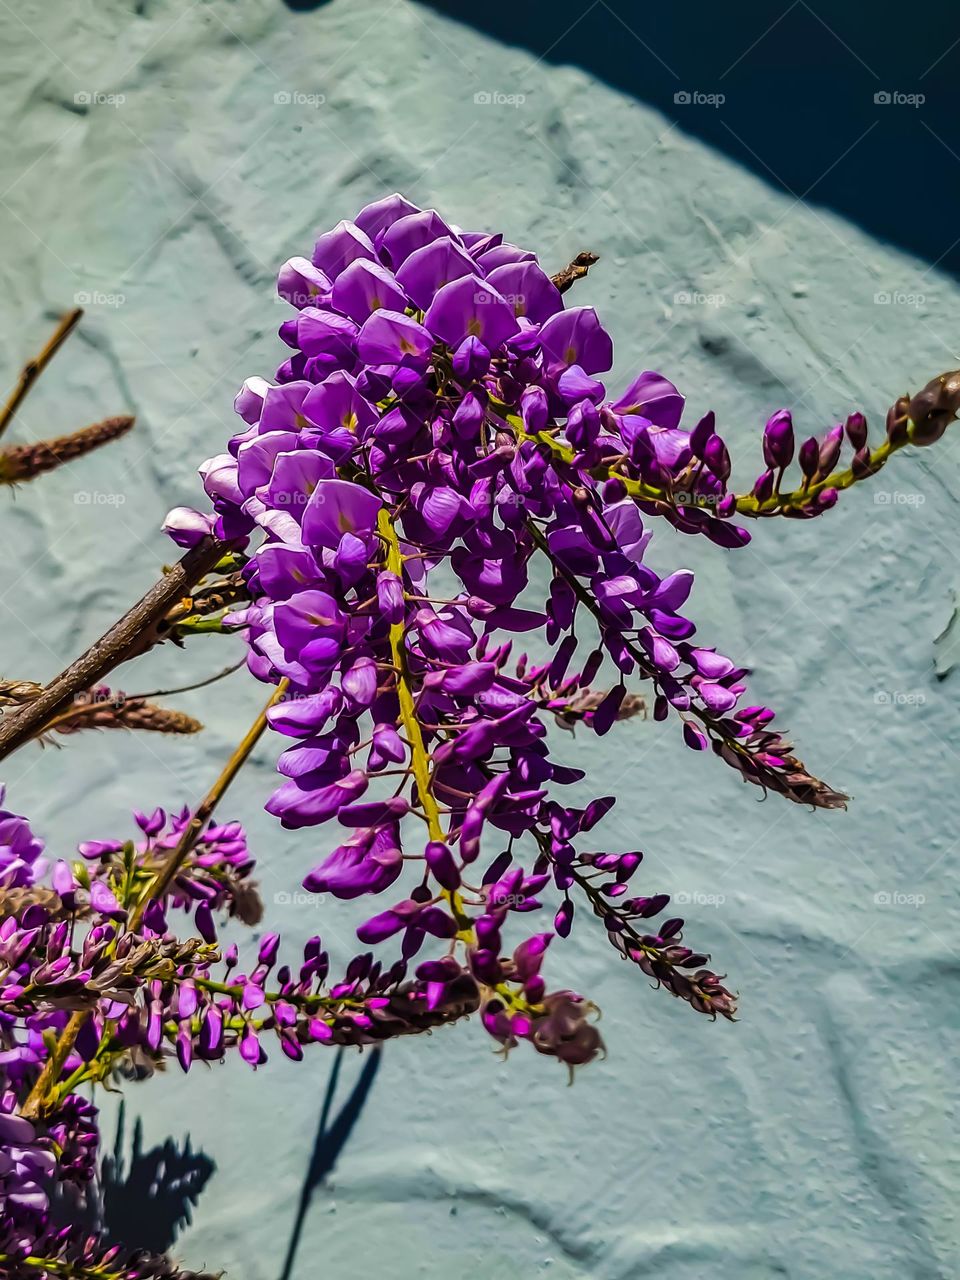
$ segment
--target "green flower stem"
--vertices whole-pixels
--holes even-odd
[[[864,477],[857,477],[851,469],[834,472],[806,488],[784,493],[778,493],[761,503],[752,494],[736,495],[736,510],[738,514],[753,518],[774,516],[788,509],[802,510],[825,489],[845,490]],[[628,495],[638,500],[661,503],[670,506],[675,505],[668,491],[622,475],[615,469],[601,465],[590,469],[590,474],[597,479],[615,478],[622,483]],[[573,449],[556,441],[547,430],[529,434],[518,416],[504,412],[503,417],[515,431],[519,442],[531,441],[546,446],[555,457],[572,465],[577,455]],[[889,458],[911,441],[905,438],[894,443],[886,440],[871,452],[871,475],[881,468]],[[710,495],[697,496],[693,494],[683,504],[687,506],[713,506],[716,500]]]
[[[396,673],[396,685],[402,725],[411,750],[411,763],[420,802],[426,818],[431,841],[444,843],[447,837],[443,829],[438,805],[432,789],[432,772],[420,722],[417,716],[407,655],[405,628],[402,620],[390,625],[391,652]],[[403,582],[403,556],[393,519],[387,507],[382,506],[378,516],[378,531],[386,547],[386,569]],[[455,891],[443,890],[461,929],[457,937],[468,943],[474,943],[476,938],[459,894]]]
[[[75,1264],[66,1260],[45,1258],[33,1256],[13,1259],[4,1254],[0,1254],[0,1265],[15,1262],[17,1266],[29,1268],[68,1280],[122,1280],[122,1273],[99,1266],[89,1267]]]
[[[396,683],[402,723],[411,749],[411,763],[421,804],[428,821],[431,841],[444,842],[446,837],[442,827],[438,806],[432,791],[432,777],[428,755],[416,711],[407,656],[404,624],[402,620],[390,625],[391,651],[396,672]],[[389,510],[383,505],[378,516],[378,530],[387,548],[386,569],[403,582],[403,558],[397,533]]]

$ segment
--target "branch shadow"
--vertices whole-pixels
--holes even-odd
[[[330,1076],[323,1100],[311,1159],[304,1177],[283,1265],[279,1280],[291,1280],[295,1260],[313,1193],[333,1169],[349,1138],[367,1100],[381,1063],[381,1050],[377,1046],[368,1055],[359,1077],[348,1098],[331,1125],[330,1116],[345,1051],[339,1048]]]

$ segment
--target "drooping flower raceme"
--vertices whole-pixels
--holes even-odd
[[[601,1048],[586,1001],[567,991],[549,996],[540,971],[548,943],[569,933],[578,895],[601,920],[617,950],[699,1011],[732,1017],[735,998],[680,937],[681,919],[645,924],[669,905],[664,894],[630,895],[642,854],[583,847],[613,798],[570,805],[561,790],[585,775],[551,753],[545,711],[605,734],[636,698],[633,681],[652,683],[655,718],[676,716],[687,747],[712,750],[751,784],[818,807],[841,807],[847,798],[807,772],[761,705],[745,705],[745,670],[700,639],[686,611],[694,576],[682,568],[662,578],[644,562],[652,515],[732,550],[749,541],[736,513],[820,515],[836,502],[838,487],[828,484],[847,436],[861,477],[883,464],[885,446],[871,454],[862,414],[800,449],[801,491],[781,489],[795,449],[790,414],[774,414],[762,436],[766,469],[746,499],[730,491],[731,460],[712,413],[684,427],[684,397],[663,375],[647,370],[611,397],[602,379],[613,363],[612,342],[592,307],[570,306],[533,254],[490,234],[465,232],[393,195],[320,236],[310,259],[294,257],[280,272],[279,291],[294,310],[279,332],[292,351],[272,382],[250,377],[236,400],[243,428],[199,470],[217,518],[179,509],[167,524],[179,545],[190,545],[211,531],[245,549],[250,604],[229,619],[247,638],[251,673],[287,691],[268,719],[288,743],[277,764],[284,780],[266,806],[289,829],[336,822],[343,831],[333,853],[304,879],[308,889],[345,898],[384,894],[388,900],[357,931],[371,948],[390,941],[439,1001],[447,982],[475,981],[486,1027],[508,1047],[520,1038],[575,1064]],[[558,894],[554,924],[504,951],[507,921],[536,912],[546,891]],[[545,595],[530,567],[544,562],[550,581]]]

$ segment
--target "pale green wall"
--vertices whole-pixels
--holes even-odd
[[[637,720],[577,747],[622,802],[607,825],[611,846],[644,848],[649,889],[723,897],[721,905],[689,905],[690,932],[742,993],[742,1021],[714,1026],[648,986],[587,929],[550,956],[553,974],[601,1003],[609,1055],[567,1088],[563,1070],[522,1050],[503,1065],[477,1026],[389,1047],[372,1095],[329,1187],[318,1194],[303,1237],[297,1280],[581,1278],[604,1280],[886,1280],[957,1275],[957,687],[934,679],[934,638],[949,620],[956,577],[957,436],[926,456],[904,459],[821,523],[761,526],[750,549],[733,556],[659,529],[654,563],[699,569],[694,605],[704,638],[756,667],[752,685],[794,731],[809,764],[855,796],[849,814],[810,813],[745,789],[715,760],[685,752],[675,732]],[[6,500],[0,595],[3,674],[46,679],[144,586],[170,548],[155,531],[165,510],[199,492],[193,470],[231,431],[231,398],[244,375],[270,374],[281,353],[271,278],[279,263],[368,199],[397,188],[468,226],[500,226],[557,268],[586,246],[603,256],[579,298],[596,304],[616,337],[618,380],[643,367],[661,368],[686,390],[694,414],[713,406],[748,475],[765,415],[786,403],[811,433],[862,405],[876,425],[891,398],[956,362],[956,284],[822,211],[782,197],[636,103],[569,69],[551,68],[404,1],[340,0],[304,16],[271,0],[30,3],[0,8],[5,128],[0,138],[2,378],[5,385],[78,292],[101,297],[20,415],[17,438],[36,438],[127,409],[139,417],[135,436]],[[318,1050],[302,1065],[176,1073],[128,1093],[128,1114],[142,1114],[147,1144],[188,1133],[219,1165],[181,1247],[190,1263],[225,1267],[235,1280],[275,1280],[333,1058]],[[209,722],[195,742],[99,737],[14,757],[4,770],[10,798],[63,851],[75,837],[125,833],[127,808],[197,799],[260,703],[262,689],[238,680],[179,701]],[[317,861],[326,836],[285,834],[259,809],[272,780],[265,750],[224,811],[250,827],[268,901]],[[162,650],[122,676],[129,691],[205,674],[228,662],[234,644],[198,641],[183,655]],[[351,943],[348,911],[271,906],[275,923],[294,938],[320,928],[342,953]],[[477,90],[525,94],[521,107],[475,105]],[[875,304],[881,291],[923,294],[922,306]],[[324,105],[276,105],[275,94],[324,94]],[[723,296],[721,306],[674,304],[681,291]],[[81,93],[124,95],[122,104],[76,105]],[[922,906],[876,904],[882,894],[924,896]],[[352,1055],[342,1071],[341,1100],[361,1065]]]

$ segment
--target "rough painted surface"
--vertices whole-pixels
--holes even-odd
[[[749,549],[733,556],[659,530],[653,563],[699,569],[694,605],[703,636],[757,668],[753,688],[793,729],[809,764],[856,797],[849,814],[812,814],[747,792],[720,763],[685,752],[673,731],[634,720],[606,739],[575,744],[623,801],[606,825],[611,844],[647,851],[644,885],[682,895],[694,935],[743,994],[741,1023],[713,1026],[646,985],[587,930],[551,955],[551,974],[598,999],[610,1055],[567,1090],[563,1070],[524,1051],[501,1064],[477,1027],[389,1047],[365,1108],[332,1176],[314,1194],[293,1276],[514,1278],[883,1280],[957,1275],[957,762],[957,676],[948,676],[956,631],[934,644],[954,611],[958,436],[933,453],[905,459],[819,524],[764,524]],[[300,15],[271,0],[146,0],[63,6],[34,1],[0,11],[5,61],[0,312],[5,383],[77,293],[91,296],[87,320],[31,397],[14,430],[27,440],[130,409],[139,427],[124,443],[7,499],[0,595],[4,674],[44,679],[54,672],[146,583],[169,550],[154,530],[167,507],[195,495],[195,461],[220,448],[241,377],[271,371],[279,356],[271,278],[278,264],[367,199],[396,188],[470,226],[500,225],[553,265],[590,246],[603,260],[579,296],[597,305],[617,340],[617,383],[638,367],[660,367],[686,390],[694,415],[711,405],[741,458],[759,459],[757,432],[769,411],[786,403],[812,432],[861,404],[876,423],[893,396],[953,363],[957,286],[818,210],[785,199],[581,72],[546,67],[402,0],[342,0]],[[248,1280],[278,1276],[333,1059],[317,1051],[303,1065],[172,1074],[128,1093],[128,1115],[142,1115],[145,1146],[186,1136],[218,1164],[177,1251]],[[261,689],[238,679],[177,702],[208,720],[208,733],[189,743],[101,736],[15,757],[4,770],[10,798],[63,851],[73,838],[123,832],[129,803],[177,805],[200,795],[261,701]],[[226,809],[249,825],[260,853],[266,897],[294,888],[326,837],[293,838],[259,811],[272,777],[265,749]],[[234,656],[233,642],[200,642],[123,672],[129,692],[212,672]],[[270,904],[276,923],[295,939],[318,928],[344,953],[352,925],[340,907]],[[334,1118],[362,1068],[353,1055],[343,1063]],[[522,106],[475,103],[476,92],[526,95]],[[874,302],[882,293],[923,294],[922,306]]]

